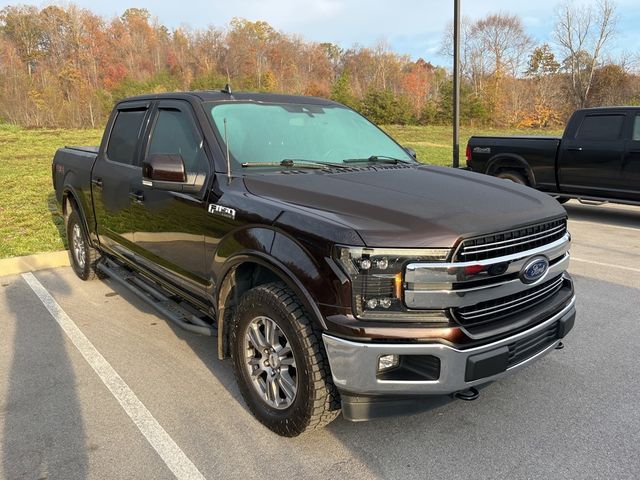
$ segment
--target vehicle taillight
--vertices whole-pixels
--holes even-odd
[[[469,166],[469,162],[471,161],[471,149],[470,144],[467,144],[466,149],[466,158],[467,166]]]

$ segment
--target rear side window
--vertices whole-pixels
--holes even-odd
[[[640,115],[636,115],[635,117],[633,135],[632,137],[633,141],[640,141]]]
[[[146,110],[124,110],[118,112],[111,133],[106,153],[108,158],[112,161],[129,165],[133,165],[135,161],[135,152],[139,136]]]
[[[576,139],[601,141],[606,140],[618,140],[624,123],[625,115],[590,115],[585,117],[576,135]]]

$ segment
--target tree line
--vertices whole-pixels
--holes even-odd
[[[130,8],[117,18],[105,18],[71,4],[67,6],[8,6],[0,11],[0,121],[32,127],[97,127],[103,125],[114,103],[124,97],[141,93],[186,90],[215,90],[230,82],[235,90],[281,92],[327,97],[349,105],[379,123],[416,124],[449,124],[452,116],[452,81],[450,71],[427,61],[392,52],[383,41],[372,47],[356,46],[346,49],[332,43],[310,42],[298,35],[279,32],[266,22],[235,18],[224,28],[191,29],[184,27],[169,30],[146,9]],[[557,7],[553,43],[537,45],[525,30],[521,19],[515,15],[493,14],[477,20],[464,19],[462,27],[462,122],[473,125],[544,127],[560,125],[576,107],[621,104],[640,104],[640,78],[629,55],[614,59],[609,52],[617,32],[615,4],[603,0],[595,7],[578,7],[567,3]],[[443,37],[441,53],[452,52],[449,31]]]

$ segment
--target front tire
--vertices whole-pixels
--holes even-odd
[[[325,351],[319,333],[315,330],[302,305],[291,290],[281,283],[269,283],[251,289],[242,296],[234,315],[234,323],[231,335],[231,346],[235,377],[242,395],[251,412],[260,422],[279,435],[290,437],[296,436],[306,431],[322,428],[339,415],[339,395],[333,384]]]
[[[79,215],[76,210],[71,210],[67,220],[67,226],[66,230],[69,249],[70,262],[73,269],[77,276],[83,280],[91,280],[99,277],[98,276],[95,266],[100,257],[99,252],[91,247]]]

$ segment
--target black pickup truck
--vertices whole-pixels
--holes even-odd
[[[578,110],[570,118],[562,138],[544,137],[471,137],[467,146],[467,165],[471,170],[507,179],[536,188],[557,197],[561,202],[573,198],[590,201],[622,203],[640,205],[640,107],[610,107]]]
[[[561,341],[575,322],[573,282],[567,273],[570,239],[564,210],[551,197],[519,185],[464,171],[423,165],[371,122],[340,104],[315,98],[222,91],[142,96],[121,101],[114,109],[99,148],[66,147],[57,151],[52,166],[54,188],[65,218],[72,266],[82,280],[105,274],[138,294],[183,329],[216,337],[219,358],[231,357],[240,390],[254,416],[277,433],[289,436],[323,426],[342,412],[345,418],[356,421],[424,407],[426,395],[475,399],[480,386],[522,368],[562,345]]]

